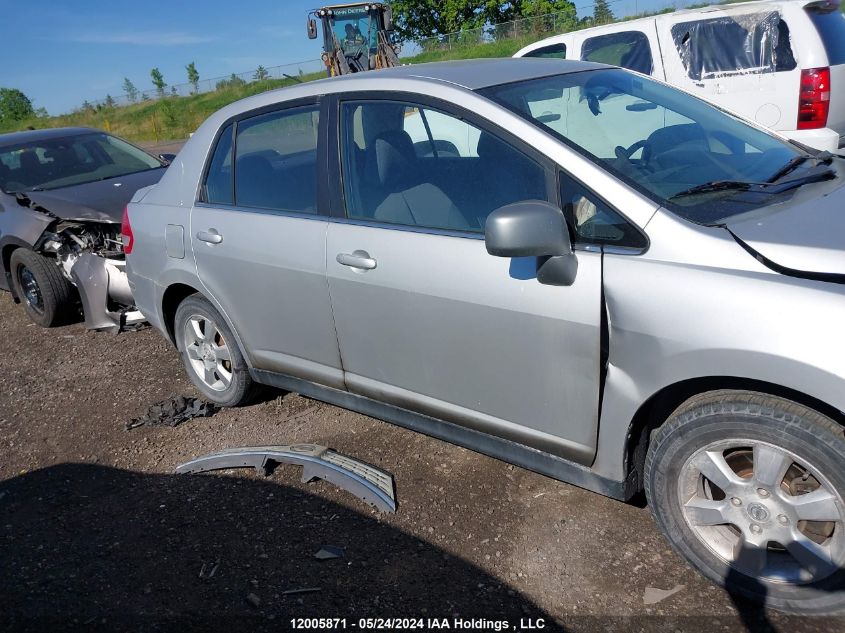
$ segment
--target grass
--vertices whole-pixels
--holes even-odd
[[[232,86],[211,92],[183,97],[169,97],[155,101],[148,101],[120,107],[104,108],[99,111],[79,111],[68,114],[44,118],[36,118],[20,121],[4,128],[0,128],[0,132],[23,130],[30,126],[37,128],[80,126],[99,128],[134,142],[170,140],[187,138],[208,116],[226,105],[249,96],[270,90],[294,84],[295,80],[287,79],[263,80],[237,86]],[[322,72],[301,77],[306,81],[326,77]]]
[[[155,101],[148,101],[120,107],[104,108],[99,111],[79,111],[63,115],[19,121],[4,127],[0,127],[0,133],[27,129],[28,125],[37,128],[80,126],[98,128],[135,142],[153,142],[186,138],[210,115],[226,105],[249,96],[285,86],[294,85],[295,81],[287,78],[263,80],[206,93],[182,97],[169,97]],[[532,40],[521,38],[490,43],[461,46],[457,48],[424,52],[412,58],[402,59],[403,63],[417,63],[487,57],[508,57]],[[326,73],[319,72],[301,76],[303,82],[324,78]]]

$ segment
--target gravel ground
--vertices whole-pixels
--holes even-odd
[[[6,292],[0,297],[0,630],[118,630],[203,629],[286,630],[292,617],[436,617],[505,619],[518,626],[520,618],[544,618],[547,630],[725,630],[842,631],[843,620],[792,618],[738,603],[683,564],[658,533],[646,509],[623,504],[362,415],[287,393],[271,392],[259,403],[172,428],[142,427],[127,432],[124,425],[157,401],[175,395],[196,395],[173,349],[152,329],[118,335],[88,332],[79,324],[48,330],[31,325]],[[231,446],[319,442],[393,473],[400,507],[395,515],[379,515],[353,496],[325,482],[299,483],[300,468],[284,465],[267,479],[245,470],[203,475],[174,476],[174,466],[194,456]],[[312,555],[325,544],[345,548],[344,558],[320,562]],[[318,592],[286,596],[286,590],[317,587]]]

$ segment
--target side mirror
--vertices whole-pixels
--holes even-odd
[[[158,155],[159,160],[167,164],[168,165],[174,161],[176,157],[176,154],[170,153],[162,153]]]
[[[308,18],[307,23],[307,32],[308,38],[313,40],[317,38],[317,28],[315,20],[312,18]]]
[[[394,26],[392,14],[392,9],[389,7],[385,7],[383,13],[384,29],[387,31],[394,31]]]
[[[532,257],[538,257],[537,278],[541,284],[566,286],[571,285],[574,281],[577,270],[577,259],[573,253],[566,221],[560,209],[546,201],[530,200],[504,206],[494,211],[488,216],[485,227],[485,244],[489,254],[501,257]]]

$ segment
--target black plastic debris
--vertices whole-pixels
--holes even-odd
[[[126,429],[130,430],[142,426],[164,426],[175,427],[189,420],[200,417],[209,417],[215,414],[219,409],[216,405],[193,397],[176,396],[151,406],[143,416],[133,419],[126,424]]]
[[[320,561],[344,557],[345,553],[344,549],[333,545],[323,545],[319,551],[314,554],[314,558]]]

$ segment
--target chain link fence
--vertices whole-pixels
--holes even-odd
[[[400,58],[405,60],[428,53],[449,51],[481,45],[502,42],[525,44],[556,34],[587,28],[605,23],[633,18],[640,15],[640,0],[609,0],[608,4],[613,13],[613,18],[609,20],[597,20],[593,17],[594,3],[575,7],[575,11],[567,11],[532,17],[420,39],[401,42]],[[230,87],[235,87],[262,80],[281,79],[299,80],[308,79],[326,70],[321,58],[257,69],[198,81],[196,84],[186,83],[167,85],[160,91],[155,87],[148,87],[127,92],[125,89],[92,102],[86,102],[81,109],[98,109],[156,100],[165,97],[181,97],[217,91]],[[688,7],[695,0],[668,0],[665,5],[666,11]],[[648,13],[653,14],[661,10],[652,7]]]

